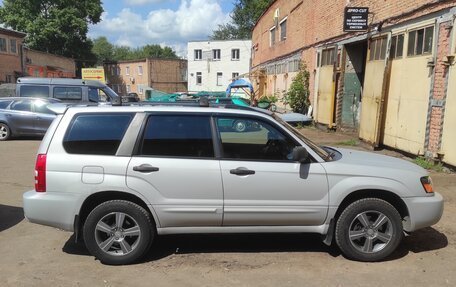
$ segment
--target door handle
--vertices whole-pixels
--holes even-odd
[[[152,166],[148,164],[142,164],[138,166],[134,166],[133,169],[135,171],[143,173],[155,172],[159,171],[159,168],[157,167]]]
[[[238,168],[230,170],[230,174],[238,175],[240,176],[247,175],[251,175],[255,174],[255,172],[254,170],[250,170],[246,168],[242,167],[238,167]]]

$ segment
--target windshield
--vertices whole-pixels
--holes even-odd
[[[291,132],[300,139],[316,153],[323,159],[326,161],[328,161],[332,160],[331,154],[330,154],[322,148],[316,144],[314,143],[303,135],[295,128],[286,122],[282,119],[275,113],[272,115],[274,119],[281,123],[285,128]]]

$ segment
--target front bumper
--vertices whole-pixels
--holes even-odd
[[[410,232],[426,227],[428,227],[438,222],[443,214],[443,197],[439,193],[435,193],[434,196],[420,197],[402,198],[407,206],[409,213],[409,217],[404,221],[403,226],[405,231]]]
[[[30,221],[30,222],[54,227],[69,231],[74,231],[74,219],[78,209],[78,204],[80,201],[80,195],[68,193],[38,192],[32,190],[23,194],[24,217]]]

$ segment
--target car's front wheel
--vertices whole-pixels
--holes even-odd
[[[336,223],[335,237],[337,244],[345,256],[351,259],[369,262],[381,260],[388,256],[397,248],[403,237],[403,229],[401,217],[397,210],[389,203],[383,200],[375,198],[366,198],[354,202],[347,207],[341,214]]]
[[[0,141],[4,141],[9,139],[11,135],[11,131],[9,127],[4,123],[0,123]]]
[[[144,208],[132,202],[121,200],[111,200],[103,203],[94,208],[88,216],[85,222],[83,231],[84,241],[89,252],[105,264],[117,265],[133,263],[145,255],[149,249],[155,236],[155,228],[150,215]]]

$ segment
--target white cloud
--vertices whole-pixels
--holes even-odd
[[[138,5],[153,4],[161,3],[166,1],[168,0],[124,0],[124,3],[128,5]]]
[[[116,44],[134,47],[142,46],[146,44],[159,44],[171,46],[178,50],[179,55],[184,56],[186,52],[186,45],[188,41],[193,40],[207,39],[218,25],[229,21],[229,15],[223,12],[218,0],[182,0],[177,10],[163,9],[153,10],[144,18],[139,14],[133,12],[127,8],[124,9],[116,15],[112,16],[105,12],[102,16],[102,21],[98,24],[91,27],[89,35],[91,37],[106,36]],[[147,1],[145,0],[128,0],[131,1]]]

